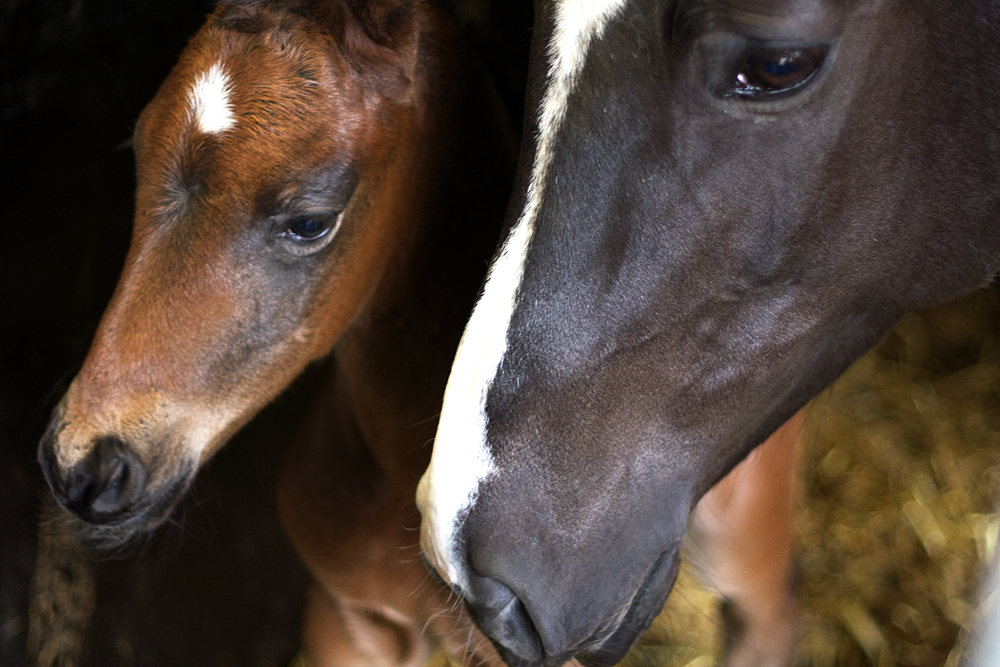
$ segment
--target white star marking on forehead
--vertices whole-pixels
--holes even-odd
[[[188,94],[191,115],[201,132],[209,134],[221,133],[233,127],[236,122],[230,101],[232,82],[219,63],[215,63],[209,70],[198,76]]]

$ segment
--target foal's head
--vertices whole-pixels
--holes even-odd
[[[198,467],[312,360],[326,353],[369,298],[389,258],[397,250],[415,194],[408,191],[420,113],[415,75],[417,15],[410,9],[393,5],[355,12],[353,3],[333,2],[244,2],[220,5],[196,36],[139,120],[134,135],[138,183],[133,237],[122,276],[81,371],[54,412],[38,453],[45,475],[61,504],[84,520],[129,532],[157,525],[165,518]]]

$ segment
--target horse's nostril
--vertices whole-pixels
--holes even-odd
[[[121,504],[130,474],[130,469],[128,463],[119,457],[115,457],[104,462],[98,475],[87,490],[86,498],[91,509],[94,513],[103,514],[121,509]]]
[[[493,639],[501,656],[507,664],[542,664],[544,657],[540,639],[535,626],[522,601],[506,584],[489,577],[473,577],[470,582],[472,593],[469,597],[469,607],[475,621],[487,636]]]
[[[518,655],[533,661],[540,661],[542,655],[536,630],[520,598],[514,597],[495,617],[498,636],[503,638],[505,645]]]
[[[145,488],[146,469],[131,448],[116,438],[103,438],[95,444],[91,452],[65,474],[60,483],[53,484],[53,490],[64,506],[84,520],[93,523],[109,523],[119,518],[130,510],[140,498]]]

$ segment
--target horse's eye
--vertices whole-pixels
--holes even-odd
[[[751,54],[737,74],[734,91],[736,95],[743,97],[751,97],[787,91],[801,86],[806,83],[819,68],[823,59],[823,50],[819,48],[762,48]]]
[[[286,224],[286,228],[283,235],[299,242],[312,242],[324,237],[333,229],[334,222],[339,218],[323,215],[303,216],[290,219]]]
[[[329,245],[335,239],[344,217],[344,211],[327,213],[303,214],[290,217],[277,217],[272,221],[271,234],[279,240],[277,247],[281,247],[284,251],[296,256],[307,256],[318,252]]]

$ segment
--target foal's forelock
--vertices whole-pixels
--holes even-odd
[[[628,0],[558,0],[553,10],[553,29],[548,48],[547,84],[537,120],[535,152],[524,207],[491,266],[482,295],[464,332],[447,386],[430,466],[421,481],[418,498],[424,517],[425,545],[432,545],[429,557],[451,583],[461,586],[464,578],[453,567],[448,557],[454,532],[461,518],[474,503],[480,484],[496,467],[487,442],[486,396],[508,347],[507,337],[538,212],[545,193],[546,181],[553,158],[555,141],[565,118],[569,99],[586,59],[589,48]]]

